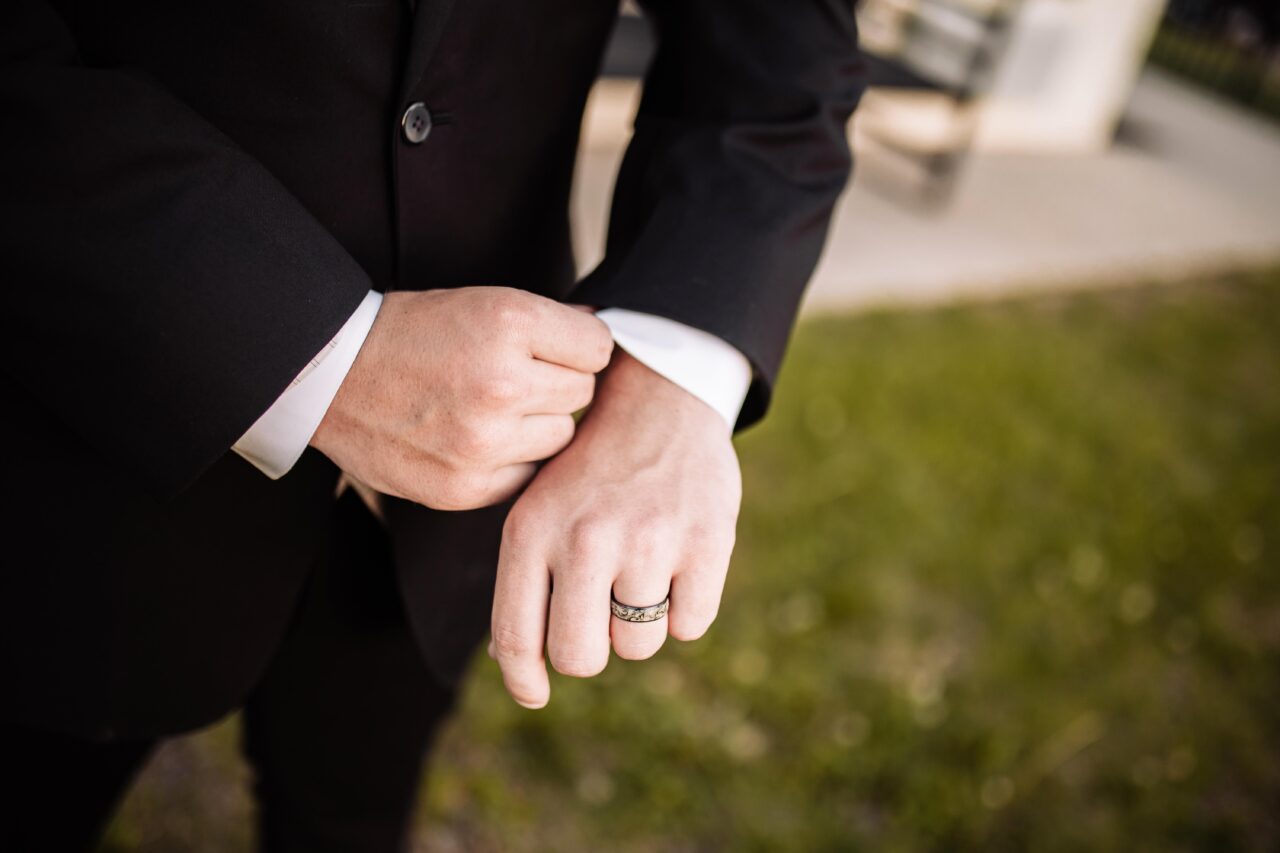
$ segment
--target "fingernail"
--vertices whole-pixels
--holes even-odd
[[[487,647],[487,652],[489,657],[496,660],[495,646],[493,641],[490,640]]]
[[[519,699],[514,700],[523,707],[533,710],[537,710],[546,706],[547,702],[546,700],[537,704],[533,704],[527,703]]]

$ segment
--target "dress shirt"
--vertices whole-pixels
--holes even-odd
[[[232,447],[236,452],[272,479],[278,479],[293,466],[305,450],[328,409],[373,324],[384,297],[372,289],[332,340],[313,358],[275,402]],[[710,405],[733,429],[752,377],[749,360],[733,346],[706,332],[666,318],[625,309],[605,308],[595,314],[609,327],[616,344],[640,362]]]

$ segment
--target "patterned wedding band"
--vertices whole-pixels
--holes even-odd
[[[611,607],[613,615],[623,620],[631,622],[649,622],[658,620],[667,615],[670,599],[669,593],[664,600],[656,604],[644,607],[638,607],[621,603],[611,596]]]

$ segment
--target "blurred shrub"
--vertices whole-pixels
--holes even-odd
[[[1152,45],[1150,58],[1153,63],[1270,117],[1280,119],[1280,52],[1275,43],[1263,40],[1261,31],[1255,38],[1241,33],[1234,36],[1230,28],[1173,19],[1165,22],[1158,31]]]

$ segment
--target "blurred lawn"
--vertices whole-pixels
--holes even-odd
[[[552,703],[542,712],[523,711],[505,696],[495,665],[481,651],[460,712],[442,737],[427,790],[421,831],[427,850],[829,850],[1280,850],[1280,271],[1196,283],[919,312],[811,319],[799,329],[770,419],[739,439],[747,495],[732,569],[717,622],[698,643],[669,642],[651,662],[612,661],[602,677],[584,681],[554,676]],[[247,831],[242,769],[233,765],[234,731],[226,725],[162,753],[113,828],[113,848],[242,845]]]

